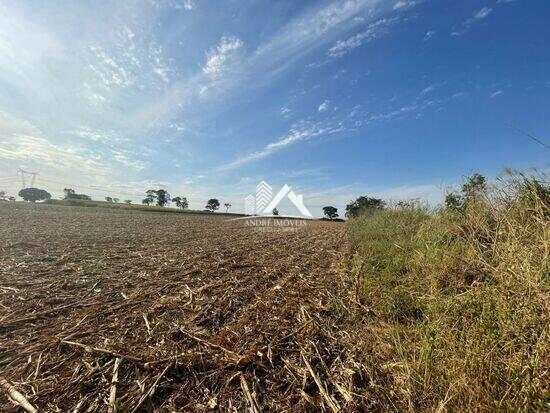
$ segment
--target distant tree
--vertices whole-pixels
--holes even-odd
[[[278,216],[279,214],[279,212],[277,208],[275,208],[272,210],[272,214],[275,216]]]
[[[186,198],[187,197],[181,197],[177,196],[179,197],[172,198],[172,202],[174,202],[178,208],[185,209],[189,208],[188,207],[188,202]]]
[[[150,205],[154,204],[155,203],[156,195],[156,191],[151,189],[146,191],[146,198],[143,200],[148,202],[144,202],[145,204]]]
[[[119,201],[119,198],[113,198],[113,202],[116,203],[120,202]]]
[[[125,200],[124,203],[129,204],[133,203],[132,202],[131,200]]]
[[[112,203],[113,202],[113,198],[111,197],[105,197],[105,201],[110,202],[108,203]]]
[[[374,198],[363,196],[357,197],[357,199],[346,206],[346,212],[345,216],[349,218],[354,218],[358,216],[367,211],[381,210],[385,208],[385,202],[381,199]]]
[[[232,205],[231,203],[224,203],[224,207],[226,208],[226,213],[227,213],[229,209]]]
[[[16,201],[16,197],[12,196],[9,196],[8,200],[11,202],[15,202]]]
[[[5,191],[0,191],[0,200],[6,200],[7,196]]]
[[[462,184],[462,192],[466,202],[473,201],[479,198],[487,189],[486,184],[486,178],[482,175],[478,173],[475,173],[465,179],[467,180]]]
[[[35,203],[33,202],[49,199],[51,198],[51,194],[46,191],[42,189],[34,188],[26,188],[19,191],[18,195],[25,201]]]
[[[150,205],[156,202],[157,206],[165,207],[170,201],[170,195],[166,190],[162,189],[154,190],[155,189],[151,189],[146,191],[146,197],[149,201],[148,205]]]
[[[70,197],[75,194],[75,190],[70,188],[64,188],[63,193],[64,191],[65,196],[63,197],[66,199],[72,198]]]
[[[484,176],[478,173],[475,173],[465,179],[461,189],[461,193],[454,191],[446,195],[445,201],[445,205],[448,209],[457,211],[464,210],[467,206],[467,205],[480,199],[487,190],[486,179]]]
[[[215,212],[220,207],[220,203],[218,199],[216,199],[212,198],[214,199],[209,199],[205,207],[208,210],[212,212]]]
[[[332,206],[325,206],[327,207],[323,207],[323,212],[325,216],[331,220],[338,217],[337,208],[336,208]]]
[[[66,188],[63,190],[65,194],[64,198],[65,200],[72,199],[87,200],[91,200],[91,197],[85,194],[80,194],[76,193],[74,189],[68,188]]]
[[[170,201],[170,195],[167,191],[163,189],[160,189],[155,191],[156,195],[157,205],[161,207],[163,207],[169,203]]]

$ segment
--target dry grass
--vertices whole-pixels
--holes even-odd
[[[375,337],[378,343],[368,355],[372,362],[383,366],[388,395],[387,408],[399,410],[478,411],[548,411],[550,407],[549,277],[550,231],[550,193],[548,188],[531,179],[515,176],[501,181],[460,212],[438,211],[430,213],[419,210],[392,210],[351,221],[352,238],[356,246],[356,260],[364,275],[361,291],[362,304],[375,315],[369,320],[370,329],[380,331]]]

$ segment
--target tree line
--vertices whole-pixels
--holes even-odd
[[[187,209],[189,205],[187,198],[184,196],[171,197],[170,193],[163,189],[151,189],[146,191],[146,195],[141,204],[149,206],[154,205],[161,207],[164,207],[171,202],[175,203],[178,208]],[[205,211],[214,212],[220,208],[220,201],[215,198],[210,198],[205,205]],[[232,204],[227,202],[223,204],[227,213]]]
[[[487,184],[486,178],[477,172],[467,177],[460,190],[448,193],[444,202],[446,208],[454,210],[462,210],[484,192]],[[383,199],[365,196],[360,197],[346,205],[345,217],[349,219],[384,209],[388,206]],[[145,192],[145,197],[142,201],[142,205],[164,207],[172,202],[179,208],[183,210],[188,209],[189,203],[185,196],[171,197],[170,193],[164,189],[150,189]],[[37,188],[24,188],[17,194],[26,202],[36,202],[51,199],[51,194],[45,190]],[[78,193],[73,188],[64,188],[64,200],[92,200],[89,195]],[[333,206],[326,206],[322,208],[325,219],[332,220],[338,220],[338,209]],[[204,210],[210,212],[216,212],[221,206],[219,199],[212,198],[207,201]],[[399,201],[396,206],[402,208],[415,208],[415,201]],[[0,200],[16,201],[15,197],[7,195],[5,191],[0,191]],[[105,201],[112,203],[119,203],[119,198],[106,196]],[[232,206],[231,203],[227,202],[223,204],[226,214]],[[274,207],[272,214],[278,217],[279,211]],[[124,203],[131,204],[132,200],[125,200]]]

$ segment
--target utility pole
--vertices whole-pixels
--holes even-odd
[[[29,172],[19,168],[18,171],[19,174],[21,174],[22,184],[22,189],[26,188],[26,184],[25,175],[31,175],[31,183],[30,187],[34,187],[34,182],[35,184],[36,177],[38,174],[38,172]]]

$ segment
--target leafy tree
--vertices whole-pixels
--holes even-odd
[[[113,201],[113,198],[111,197],[105,197],[105,200],[110,203],[114,202]]]
[[[146,198],[141,202],[147,205],[151,205],[154,204],[156,197],[156,191],[151,189],[146,191]]]
[[[224,203],[224,207],[226,208],[226,213],[227,213],[229,209],[232,205],[231,203]]]
[[[8,200],[12,202],[15,202],[16,201],[16,197],[13,196],[9,196]]]
[[[178,197],[180,196],[171,199],[173,200],[171,201],[175,202],[176,206],[179,208],[183,209],[187,209],[188,207],[188,202],[186,198],[187,197]]]
[[[156,202],[157,206],[165,207],[170,201],[170,195],[166,190],[162,189],[154,190],[155,189],[151,189],[146,191],[146,197],[149,201],[148,205],[152,204]]]
[[[345,216],[349,218],[355,218],[363,213],[368,211],[372,211],[381,210],[385,208],[385,202],[381,199],[374,198],[363,196],[357,197],[357,199],[346,206],[346,212]]]
[[[0,200],[4,200],[8,197],[7,196],[5,191],[0,191]]]
[[[274,208],[272,212],[272,213],[274,216],[278,216],[279,214],[279,212],[277,208]]]
[[[35,203],[33,202],[49,199],[51,198],[51,194],[46,191],[42,189],[34,188],[27,188],[20,190],[18,195],[25,201]]]
[[[167,191],[163,189],[160,189],[155,191],[156,195],[157,203],[158,206],[163,207],[169,203],[170,201],[170,195]]]
[[[338,217],[337,208],[336,208],[332,206],[327,206],[322,208],[325,216],[331,220]]]
[[[119,198],[113,198],[113,202],[116,203],[120,202],[119,201]]]
[[[75,190],[70,188],[64,188],[63,193],[64,191],[65,195],[64,198],[67,199],[71,198],[71,196],[75,194]]]
[[[131,200],[125,200],[124,203],[129,204],[133,203],[132,202]]]
[[[216,199],[212,198],[214,199],[209,199],[205,207],[208,210],[212,212],[215,212],[220,207],[220,203],[218,199]]]

